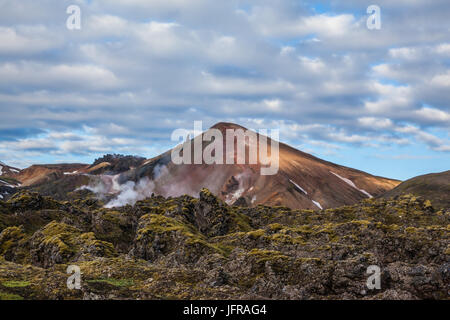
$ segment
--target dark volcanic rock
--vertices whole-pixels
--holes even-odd
[[[370,199],[353,206],[318,211],[259,206],[255,208],[229,206],[205,189],[198,199],[187,196],[166,199],[156,195],[132,206],[110,209],[100,208],[98,203],[89,199],[62,203],[33,193],[18,194],[7,202],[0,201],[0,297],[15,295],[28,299],[279,299],[448,299],[450,287],[450,210],[436,210],[424,199],[412,196],[401,196],[394,200]],[[68,291],[66,269],[70,263],[79,266],[83,275],[82,290],[78,292]],[[381,289],[368,289],[367,283],[369,266],[379,266]]]

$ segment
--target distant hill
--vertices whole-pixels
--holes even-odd
[[[19,181],[18,182],[17,176],[20,172],[20,169],[6,165],[6,164],[0,161],[0,200],[6,199],[12,194],[14,193],[16,188],[21,185]]]
[[[17,175],[20,171],[20,169],[6,165],[6,164],[0,161],[0,177],[11,177],[11,178]]]
[[[40,185],[54,181],[63,177],[66,175],[75,173],[89,166],[85,164],[47,164],[45,165],[34,165],[21,171],[15,178],[20,181],[23,187],[33,186]]]
[[[450,170],[445,172],[428,174],[416,177],[403,182],[395,188],[386,193],[381,197],[386,199],[393,198],[407,194],[411,194],[422,197],[431,201],[433,206],[437,208],[450,208]]]
[[[128,155],[112,154],[108,154],[100,158],[95,160],[94,162],[86,171],[91,174],[108,174],[112,175],[125,172],[129,170],[137,167],[143,164],[146,160],[146,158],[136,156]]]

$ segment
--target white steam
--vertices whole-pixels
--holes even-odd
[[[163,165],[156,165],[153,171],[154,180],[152,180],[147,177],[143,178],[137,182],[131,181],[121,184],[119,182],[120,174],[112,176],[108,175],[91,176],[91,181],[89,185],[80,187],[75,191],[82,190],[88,190],[96,194],[98,198],[104,200],[111,199],[111,196],[116,196],[105,205],[105,208],[121,207],[127,205],[133,205],[137,202],[145,199],[149,197],[153,194],[159,194],[165,196],[176,196],[187,193],[186,184],[171,182],[171,176],[167,167]]]
[[[125,184],[119,185],[119,193],[117,197],[106,204],[105,208],[121,207],[127,205],[134,205],[138,201],[143,200],[151,196],[155,187],[155,183],[146,177],[145,177],[137,183],[130,181],[126,182]]]

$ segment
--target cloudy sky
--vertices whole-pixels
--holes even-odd
[[[250,128],[280,129],[280,140],[324,159],[379,175],[402,179],[425,173],[449,170],[450,159],[450,0],[350,0],[344,1],[234,0],[0,0],[0,161],[23,168],[33,163],[88,162],[105,153],[137,154],[152,157],[175,145],[169,138],[175,128],[193,128],[193,120],[202,120],[205,129],[219,121],[235,122]],[[381,30],[367,29],[367,6],[375,4],[381,8]],[[68,5],[78,5],[81,10],[81,30],[67,30]]]

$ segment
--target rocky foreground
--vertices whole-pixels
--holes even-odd
[[[449,299],[450,284],[450,210],[435,210],[429,201],[405,195],[394,200],[366,200],[357,205],[318,211],[259,206],[255,208],[229,207],[204,188],[199,199],[189,197],[169,198],[153,197],[131,206],[114,209],[104,209],[100,201],[88,197],[68,202],[61,202],[33,193],[18,193],[6,202],[0,201],[0,299]],[[79,266],[82,273],[80,290],[68,290],[66,269],[70,264]],[[367,269],[371,264],[381,268],[381,289],[367,289]]]

